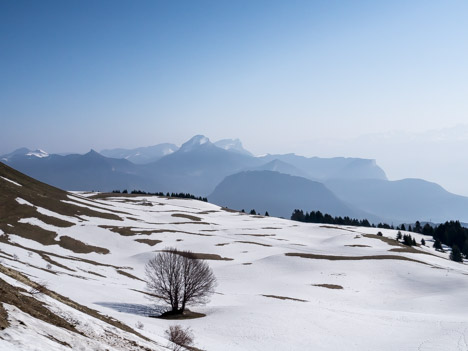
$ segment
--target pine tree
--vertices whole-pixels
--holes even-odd
[[[269,215],[268,211],[266,211],[264,216],[269,216]]]
[[[442,251],[443,249],[441,243],[439,239],[436,239],[433,246],[436,250],[438,250]]]
[[[396,238],[396,240],[401,240],[402,239],[402,235],[401,231],[398,231]]]
[[[450,254],[450,259],[456,262],[463,262],[463,260],[461,252],[458,246],[456,245],[454,245]]]
[[[252,209],[250,212],[250,215],[256,215],[257,214],[255,210],[256,209]]]
[[[425,246],[425,241],[423,237],[421,240],[421,245]]]
[[[468,258],[468,241],[467,239],[464,243],[463,247],[462,252],[465,256],[465,258]]]

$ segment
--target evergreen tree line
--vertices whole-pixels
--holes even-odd
[[[334,217],[328,214],[323,214],[319,211],[304,212],[296,208],[291,215],[291,220],[293,220],[310,223],[318,223],[344,225],[371,227],[402,230],[421,234],[433,237],[434,241],[433,247],[437,250],[443,250],[442,244],[451,247],[450,259],[459,262],[463,262],[463,256],[468,259],[468,229],[462,226],[459,221],[448,221],[442,224],[433,226],[427,223],[423,226],[417,220],[413,226],[409,225],[407,229],[404,223],[394,229],[394,226],[383,223],[379,223],[378,225],[372,224],[366,219],[360,220],[348,217]],[[400,231],[395,239],[402,240],[403,244],[410,246],[415,246],[417,241],[409,234],[402,235]],[[424,239],[421,240],[422,245],[426,245]]]
[[[427,223],[422,228],[419,222],[416,222],[414,228],[411,228],[413,232],[420,233],[424,235],[428,235],[434,237],[434,248],[442,251],[442,244],[446,245],[452,248],[451,259],[461,262],[462,260],[462,254],[468,258],[468,229],[462,226],[459,221],[445,221],[447,222],[434,226],[434,227]]]
[[[163,196],[177,198],[192,199],[201,201],[208,202],[208,201],[207,197],[202,197],[200,196],[198,197],[192,194],[188,193],[171,193],[167,192],[165,195],[163,192],[149,192],[138,190],[133,190],[129,193],[133,194],[142,195],[148,195]],[[122,191],[118,190],[113,190],[112,193],[123,194],[128,194],[128,190],[126,189]]]
[[[347,225],[369,227],[376,227],[370,223],[367,219],[360,220],[348,217],[349,216],[341,217],[334,217],[328,214],[323,214],[319,211],[313,211],[304,213],[303,210],[295,209],[291,216],[291,220],[309,223],[321,223],[328,224]],[[378,228],[384,228],[383,226]]]

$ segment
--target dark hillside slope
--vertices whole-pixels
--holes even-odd
[[[323,184],[303,178],[270,171],[248,171],[235,174],[224,179],[209,197],[210,202],[238,210],[243,209],[247,210],[254,209],[262,214],[266,211],[271,215],[289,218],[294,209],[301,209],[305,211],[318,210],[337,216],[348,216],[358,218],[366,218],[371,217],[370,221],[376,218],[348,205],[339,199],[327,188]]]
[[[365,180],[335,180],[325,182],[326,186],[336,194],[340,199],[375,215],[393,219],[396,222],[409,222],[422,221],[443,222],[447,220],[453,220],[468,221],[468,198],[450,193],[437,184],[420,179],[406,179],[395,181],[390,181],[373,179]]]
[[[121,219],[118,215],[111,213],[99,211],[99,205],[96,203],[96,210],[81,206],[63,202],[71,200],[67,192],[40,182],[23,174],[0,162],[0,230],[4,233],[14,234],[29,239],[37,241],[44,245],[60,244],[62,242],[54,240],[57,235],[56,233],[28,223],[23,223],[19,220],[26,218],[36,218],[45,223],[58,227],[72,227],[74,224],[68,221],[42,213],[37,209],[40,208],[54,212],[60,215],[80,218],[80,216],[84,216],[104,218],[120,221]]]

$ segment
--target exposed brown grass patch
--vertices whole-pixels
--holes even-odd
[[[271,245],[267,244],[260,243],[256,242],[248,241],[234,241],[237,243],[249,244],[262,246],[267,247],[271,247]]]
[[[155,246],[157,244],[162,242],[161,240],[145,239],[135,239],[136,242],[142,243],[146,244],[150,246]]]
[[[41,250],[26,247],[17,243],[12,242],[5,236],[0,236],[0,242],[10,245],[22,248],[22,249],[34,252],[40,255],[43,259],[52,264],[71,271],[76,272],[76,271],[57,262],[52,260],[49,256],[55,257],[67,260],[78,261],[98,266],[111,267],[118,269],[125,267],[116,266],[109,264],[102,263],[95,261],[79,257],[69,256],[65,256]]]
[[[176,213],[171,215],[172,217],[188,219],[192,221],[200,222],[202,219],[199,217],[191,215],[179,213]]]
[[[409,258],[404,256],[392,255],[383,255],[361,256],[340,256],[324,255],[301,253],[285,253],[286,256],[306,258],[309,259],[318,259],[335,261],[352,260],[358,261],[359,260],[396,260],[409,261],[423,264],[427,264],[421,261]]]
[[[387,251],[391,252],[410,253],[420,254],[424,254],[428,255],[437,256],[432,254],[431,253],[418,250],[413,247],[407,246],[404,245],[403,247],[393,248]]]
[[[216,244],[216,246],[225,246],[231,244],[229,243],[220,243]]]
[[[101,254],[109,254],[110,252],[108,249],[95,246],[89,245],[83,242],[67,236],[64,236],[60,237],[59,245],[64,248],[74,252],[77,253],[83,253],[87,254],[88,253],[95,252]]]
[[[237,213],[244,214],[243,212],[236,210],[225,207],[221,207],[221,211],[222,210],[226,212],[233,213]]]
[[[340,285],[332,284],[312,284],[313,286],[326,288],[329,289],[333,289],[340,290],[344,288]]]
[[[299,302],[309,302],[306,300],[300,299],[283,296],[273,295],[262,294],[261,296],[272,298],[283,300],[289,300]]]
[[[118,271],[116,272],[127,277],[135,280],[143,281],[145,281],[125,271],[121,270],[117,269],[119,270],[115,270]]]
[[[81,334],[72,324],[55,314],[45,307],[43,303],[32,297],[25,294],[27,291],[21,288],[9,284],[1,278],[0,281],[0,302],[9,304],[14,306],[33,317],[55,326],[60,327],[78,334]],[[31,288],[36,288],[38,284],[31,282]],[[44,293],[48,294],[49,290],[46,287]]]
[[[349,229],[336,226],[330,225],[320,225],[320,228],[335,229],[345,231],[352,232],[356,232],[356,231]]]
[[[235,234],[238,235],[248,236],[259,237],[273,237],[277,235],[275,234]]]
[[[35,217],[47,223],[61,227],[72,226],[72,223],[56,218],[44,215],[37,212],[37,207],[41,207],[61,215],[78,218],[81,216],[85,216],[109,219],[114,220],[123,220],[120,217],[112,213],[104,213],[95,211],[89,208],[63,202],[62,200],[69,201],[68,193],[64,191],[33,179],[0,162],[0,175],[23,185],[20,187],[5,181],[0,181],[0,212],[2,215],[0,218],[0,229],[8,233],[9,231],[6,224],[15,224],[22,218],[28,218]],[[19,204],[16,200],[17,197],[25,200],[32,204],[33,206]],[[14,233],[18,235],[27,235],[27,227],[23,233]]]
[[[376,239],[384,242],[392,246],[404,246],[397,241],[398,240],[393,239],[383,236],[379,236],[375,234],[362,234],[362,236],[367,238]]]
[[[173,253],[175,253],[179,255],[184,257],[191,258],[207,260],[215,260],[228,261],[232,261],[233,259],[232,258],[222,257],[221,256],[216,254],[203,253],[189,252],[181,251],[177,251]],[[167,250],[160,250],[163,252],[167,252]]]
[[[220,211],[214,210],[207,210],[205,211],[201,211],[196,213],[196,214],[205,215],[213,213],[216,213]]]
[[[2,303],[1,305],[0,303],[0,330],[2,330],[6,329],[9,325],[8,318],[8,314],[4,308]]]
[[[355,244],[353,245],[343,245],[346,247],[358,247],[362,248],[367,247],[372,247],[368,245]]]
[[[192,221],[194,222],[174,222],[169,224],[174,225],[191,224],[208,225],[212,225],[212,223],[197,221]],[[213,225],[215,225],[214,223]]]
[[[5,229],[3,229],[4,232],[20,236],[20,237],[24,238],[38,242],[42,245],[53,245],[59,243],[54,239],[58,236],[55,232],[44,229],[38,226],[27,223],[15,223],[13,227],[8,227]]]
[[[48,289],[45,294],[56,300],[65,304],[79,311],[89,315],[124,331],[129,332],[149,342],[149,339],[134,330],[128,326],[113,318],[103,315],[95,310],[89,308],[85,306],[81,305],[70,299],[53,291]],[[13,269],[5,267],[0,264],[0,272],[29,286],[33,288],[36,284],[23,274]],[[0,294],[0,302],[1,300],[1,296],[4,294]],[[21,298],[25,295],[21,294]],[[74,328],[73,326],[70,327]]]

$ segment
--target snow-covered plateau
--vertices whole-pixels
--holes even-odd
[[[3,307],[8,316],[8,325],[0,333],[0,350],[164,350],[168,344],[163,332],[171,325],[180,324],[193,330],[196,349],[204,350],[468,350],[468,317],[466,311],[468,287],[468,265],[450,261],[447,253],[434,251],[431,238],[425,237],[426,245],[409,248],[396,241],[396,230],[301,223],[278,218],[249,215],[200,201],[150,196],[129,196],[91,193],[64,193],[63,198],[44,198],[55,193],[39,193],[33,180],[6,172],[0,178],[0,191],[11,195],[11,207],[15,209],[15,217],[1,212],[0,251],[1,263],[0,278],[6,286],[18,288],[17,296],[32,297],[45,308],[72,325],[69,329],[53,323],[2,299]],[[200,318],[172,321],[148,316],[162,309],[161,303],[151,299],[145,288],[144,264],[159,251],[169,247],[192,251],[206,258],[218,281],[215,294],[206,306],[188,306],[193,311],[205,314]],[[44,283],[53,294],[33,294],[30,287],[31,282]],[[129,327],[113,326],[109,321],[120,322]],[[51,232],[49,239],[33,237]],[[411,233],[419,244],[423,235]],[[98,310],[101,320],[87,310]],[[78,209],[75,214],[62,206]],[[31,234],[23,234],[28,227]]]

